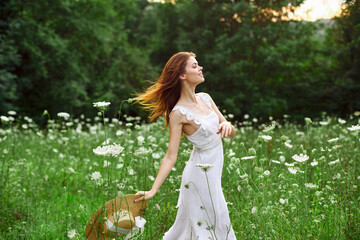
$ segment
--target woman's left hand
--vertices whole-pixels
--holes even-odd
[[[231,123],[227,121],[224,121],[220,123],[219,126],[217,134],[221,132],[221,136],[223,139],[224,135],[225,137],[229,137],[231,135],[232,131],[232,127]]]

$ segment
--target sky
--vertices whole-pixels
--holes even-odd
[[[339,14],[341,10],[341,6],[344,1],[345,0],[305,0],[303,4],[300,7],[300,8],[295,11],[295,14],[291,14],[289,17],[292,19],[301,20],[311,21],[315,21],[319,19],[329,19]],[[147,1],[156,2],[161,2],[164,0],[149,0]]]
[[[294,16],[291,17],[300,20],[315,21],[319,19],[328,19],[333,17],[339,14],[341,10],[341,6],[344,1],[345,0],[305,0],[303,4],[301,5],[299,9],[296,10]]]

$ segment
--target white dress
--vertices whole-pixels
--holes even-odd
[[[217,134],[219,123],[219,118],[212,108],[209,97],[203,93],[196,94],[212,109],[211,113],[202,119],[185,107],[177,105],[172,110],[179,110],[189,121],[193,121],[200,127],[195,133],[187,137],[189,141],[193,144],[193,150],[189,159],[183,171],[179,197],[177,206],[178,210],[175,222],[168,232],[165,233],[163,240],[206,240],[211,239],[226,240],[232,240],[236,239],[233,229],[231,225],[227,205],[221,187],[221,178],[224,158],[223,153],[223,146],[220,134]],[[197,167],[196,164],[209,164],[214,166],[205,172],[201,167]]]

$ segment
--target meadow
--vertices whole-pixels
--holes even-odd
[[[161,118],[153,123],[146,123],[138,117],[107,118],[106,111],[93,119],[82,116],[73,118],[64,112],[50,118],[46,113],[47,127],[41,128],[28,117],[19,117],[12,111],[6,116],[1,116],[0,141],[0,231],[0,239],[84,239],[85,228],[92,214],[105,202],[117,196],[151,188],[161,161],[166,151],[169,137],[168,129],[163,130],[164,122]],[[223,139],[225,159],[222,178],[223,191],[228,204],[230,216],[237,239],[358,239],[360,235],[359,191],[360,177],[359,169],[360,149],[360,112],[355,112],[346,120],[325,115],[319,120],[305,119],[304,123],[297,123],[288,116],[275,120],[271,118],[262,125],[258,119],[246,115],[241,122],[232,120],[232,114],[225,115],[238,128],[234,139]],[[156,196],[149,201],[144,217],[147,222],[143,233],[137,235],[132,239],[160,239],[173,223],[177,212],[176,206],[182,171],[193,147],[184,136],[181,142],[177,163]],[[94,153],[95,148],[107,145],[117,146],[118,153],[113,156],[102,156]]]

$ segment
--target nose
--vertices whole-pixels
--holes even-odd
[[[203,70],[203,67],[201,66],[199,66],[200,70]]]

